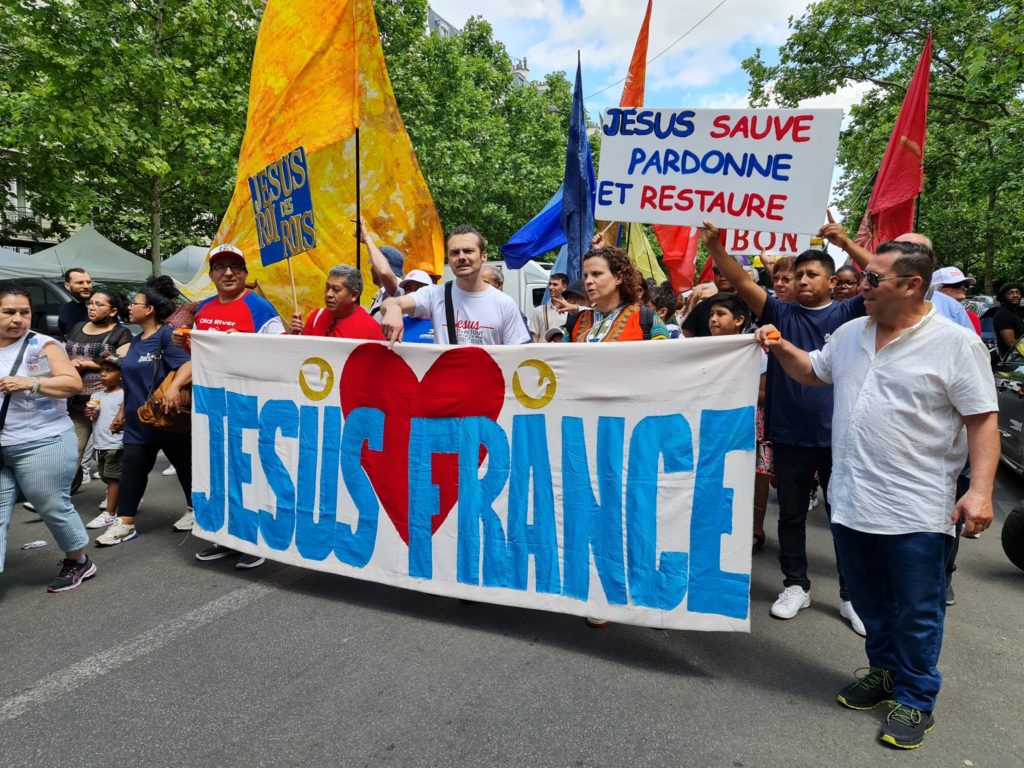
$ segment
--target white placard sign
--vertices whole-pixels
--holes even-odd
[[[698,226],[707,218],[721,228],[768,232],[817,233],[827,204],[842,117],[841,109],[783,109],[735,110],[612,108],[604,115],[595,215],[598,220]]]

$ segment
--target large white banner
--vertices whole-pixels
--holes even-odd
[[[590,345],[529,345],[502,347],[387,346],[336,339],[194,332],[193,499],[198,537],[290,564],[441,595],[665,628],[748,631],[758,352],[750,336]]]
[[[603,119],[595,218],[599,220],[698,226],[707,218],[720,228],[769,232],[813,234],[819,231],[828,200],[842,116],[841,109],[788,110],[784,109],[733,110],[610,108]]]

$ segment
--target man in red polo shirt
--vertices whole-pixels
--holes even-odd
[[[301,313],[293,314],[290,329],[291,333],[297,335],[376,340],[383,341],[384,337],[380,326],[359,303],[363,285],[362,274],[356,269],[347,265],[339,265],[332,268],[326,278],[325,291],[325,307],[313,311],[303,326]]]

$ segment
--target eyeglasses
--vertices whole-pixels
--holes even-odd
[[[247,268],[245,264],[233,263],[216,263],[210,265],[210,271],[214,273],[223,273],[229,271],[236,273],[247,272]]]
[[[867,281],[868,285],[873,288],[877,288],[882,281],[915,277],[912,275],[894,275],[886,277],[880,277],[877,273],[866,271],[860,275],[860,282]]]
[[[835,285],[839,286],[852,287],[858,284],[858,280],[837,280]]]
[[[149,305],[144,302],[140,302],[132,301],[134,302],[129,302],[129,306],[147,307]]]

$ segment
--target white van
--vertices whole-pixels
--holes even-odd
[[[504,277],[503,291],[514,299],[522,312],[529,318],[533,311],[543,300],[544,294],[548,286],[551,265],[531,260],[526,263],[521,269],[512,269],[506,266],[505,261],[498,261],[488,260],[484,266],[500,267]],[[447,264],[444,269],[443,281],[446,282],[453,279],[453,274]]]

